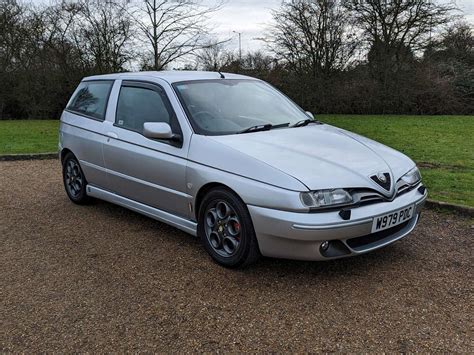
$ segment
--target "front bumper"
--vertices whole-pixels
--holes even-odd
[[[416,188],[390,202],[384,202],[358,207],[351,210],[351,220],[345,221],[341,218],[338,211],[311,213],[298,213],[265,208],[249,205],[248,207],[254,226],[261,253],[265,256],[301,260],[326,260],[362,254],[382,247],[401,239],[412,231],[418,222],[421,210],[427,197],[427,190],[422,195]],[[416,206],[412,219],[400,225],[384,231],[371,234],[373,218],[413,204]],[[323,254],[320,249],[322,241],[330,241],[330,248]]]

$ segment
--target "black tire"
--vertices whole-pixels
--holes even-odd
[[[198,235],[207,252],[220,265],[230,268],[241,268],[255,263],[261,256],[252,221],[246,206],[236,194],[229,190],[224,188],[217,188],[212,190],[206,195],[202,201],[199,209],[198,224]],[[233,215],[237,217],[239,243],[234,254],[224,256],[225,252],[221,252],[212,245],[208,235],[210,228],[207,223],[207,215],[213,210],[215,205],[221,202],[226,202],[232,209]]]
[[[62,164],[63,180],[64,187],[69,198],[73,203],[81,205],[89,203],[91,199],[86,192],[87,181],[82,170],[78,161],[75,156],[71,153],[67,153],[63,160]]]

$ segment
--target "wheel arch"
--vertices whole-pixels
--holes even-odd
[[[201,187],[196,195],[194,206],[194,212],[196,220],[197,222],[199,218],[199,212],[201,205],[202,201],[208,192],[214,189],[219,188],[223,188],[228,190],[235,194],[242,202],[245,206],[245,202],[242,199],[237,192],[228,186],[222,183],[216,182],[209,182],[211,183],[207,183]]]
[[[60,157],[61,161],[61,164],[63,164],[65,158],[68,153],[70,153],[74,155],[75,156],[73,152],[69,149],[67,148],[63,148],[61,151]]]
[[[243,201],[242,197],[232,188],[222,183],[214,182],[209,182],[201,187],[196,195],[195,204],[195,214],[198,221],[197,235],[201,238],[206,250],[208,251],[212,258],[222,265],[229,267],[237,267],[250,265],[259,259],[261,255],[260,247],[253,222],[252,217],[249,212],[247,204]],[[202,202],[207,194],[216,189],[220,189],[225,190],[235,196],[231,199],[235,202],[235,198],[242,203],[241,209],[243,208],[245,214],[239,214],[239,223],[245,223],[250,228],[248,236],[250,239],[247,240],[246,254],[243,254],[243,259],[233,264],[228,264],[219,259],[219,256],[213,255],[209,248],[212,248],[210,242],[206,242],[207,238],[204,229],[204,223],[199,225],[199,216]]]

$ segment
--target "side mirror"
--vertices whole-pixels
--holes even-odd
[[[148,138],[154,139],[173,140],[179,140],[180,136],[173,134],[171,127],[168,123],[160,122],[146,122],[144,124],[143,135]]]
[[[306,115],[312,119],[314,119],[314,116],[311,112],[307,111],[306,112],[305,111]]]

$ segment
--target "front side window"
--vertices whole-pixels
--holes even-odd
[[[139,133],[143,132],[144,123],[149,122],[162,122],[170,124],[173,132],[178,133],[179,129],[171,107],[164,93],[158,87],[154,88],[131,86],[123,86],[120,91],[117,108],[116,119],[116,125],[120,127],[135,131]]]
[[[259,81],[250,80],[220,79],[218,80],[208,80],[180,82],[173,85],[190,119],[196,133],[206,135],[214,135],[233,134],[257,125],[289,126],[303,120],[308,119],[307,115],[294,103],[278,91],[269,85]]]
[[[66,109],[100,120],[104,120],[108,99],[113,83],[112,81],[91,81],[89,82],[82,82],[77,89],[75,94],[70,104]]]

